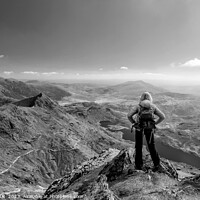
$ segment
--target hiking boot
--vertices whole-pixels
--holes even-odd
[[[160,164],[155,166],[154,166],[152,170],[154,172],[162,172],[163,170],[162,166]]]

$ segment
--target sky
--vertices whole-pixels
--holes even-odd
[[[0,0],[0,77],[27,79],[63,79],[108,80],[113,79],[128,80],[147,79],[157,80],[191,82],[200,84],[200,0],[102,0]]]

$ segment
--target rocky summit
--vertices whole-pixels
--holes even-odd
[[[105,154],[100,155],[87,162],[82,167],[87,165],[89,166],[93,163],[92,167],[88,170],[84,171],[80,170],[80,167],[68,175],[60,179],[53,182],[46,191],[40,200],[66,199],[99,200],[116,200],[123,199],[130,200],[134,199],[153,200],[167,200],[165,199],[176,200],[191,199],[195,200],[199,199],[200,194],[199,179],[199,174],[191,178],[185,178],[181,180],[179,179],[177,171],[169,161],[162,159],[161,164],[162,168],[157,172],[152,171],[151,161],[148,153],[145,151],[145,159],[144,170],[135,170],[133,165],[134,159],[134,148],[122,149],[117,155],[113,155],[113,159],[109,161],[105,158]],[[104,159],[104,164],[98,161]]]

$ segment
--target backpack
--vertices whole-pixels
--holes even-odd
[[[151,129],[155,128],[154,111],[154,110],[150,102],[147,101],[149,100],[145,100],[139,104],[138,119],[140,128],[147,128]],[[147,102],[144,102],[145,101]],[[148,105],[145,105],[146,104]]]

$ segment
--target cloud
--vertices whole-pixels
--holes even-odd
[[[128,67],[123,66],[119,68],[122,70],[128,70]]]
[[[156,73],[146,72],[148,73],[144,73],[144,75],[155,76],[161,76],[165,75],[160,73]]]
[[[200,60],[198,58],[194,58],[193,60],[186,61],[185,63],[181,64],[180,63],[180,67],[200,67]]]
[[[55,72],[44,72],[41,74],[46,75],[55,75],[59,73]]]
[[[60,72],[44,72],[40,74],[49,76],[53,75],[64,75],[64,73],[62,72],[58,73]]]
[[[99,68],[100,71],[104,70],[102,69],[104,68]]]
[[[32,75],[37,74],[39,73],[37,72],[29,71],[25,71],[21,73],[28,74],[34,74]]]
[[[0,58],[4,58],[4,55],[0,55]]]
[[[15,72],[11,71],[4,71],[3,73],[7,75],[9,75]]]

